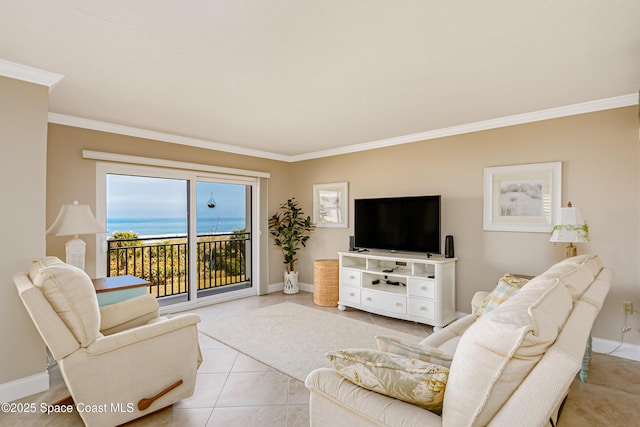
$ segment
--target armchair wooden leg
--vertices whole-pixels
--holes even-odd
[[[138,409],[141,411],[148,409],[155,401],[175,388],[182,384],[183,384],[183,380],[178,380],[178,381],[164,389],[154,396],[149,398],[145,398],[141,399],[138,403]]]

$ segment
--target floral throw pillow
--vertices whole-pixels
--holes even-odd
[[[512,296],[516,294],[521,287],[525,285],[528,281],[527,279],[516,277],[510,274],[505,274],[498,282],[495,288],[485,298],[481,307],[478,313],[478,317],[493,310]]]
[[[378,350],[421,360],[427,362],[436,364],[441,366],[450,367],[453,357],[452,355],[448,354],[437,348],[426,345],[416,344],[409,344],[393,337],[377,336],[375,338],[377,344]]]
[[[368,349],[346,349],[326,353],[326,355],[340,374],[358,386],[401,400],[411,403],[438,414],[441,413],[449,368],[399,355]]]

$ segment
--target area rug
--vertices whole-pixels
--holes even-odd
[[[410,342],[418,342],[421,338],[414,335],[398,332],[394,330],[297,304],[285,302],[227,318],[212,320],[200,325],[199,330],[206,335],[231,347],[248,356],[300,381],[304,381],[308,373],[317,368],[332,366],[325,356],[326,352],[344,348],[376,348],[375,335],[382,335],[394,337]]]

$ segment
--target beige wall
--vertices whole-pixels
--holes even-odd
[[[263,159],[144,139],[53,124],[49,124],[47,171],[47,211],[46,222],[49,226],[54,220],[62,204],[77,200],[81,203],[89,204],[95,213],[96,187],[96,161],[82,158],[82,150],[90,150],[211,165],[270,173],[269,186],[269,212],[274,212],[278,205],[278,201],[287,197],[290,184],[289,171],[291,167],[288,163]],[[68,237],[47,236],[47,254],[65,258],[65,250],[64,245]],[[95,271],[95,238],[91,236],[81,236],[87,243],[86,270],[91,276]],[[280,269],[280,262],[277,258],[277,253],[273,247],[269,262],[270,283],[283,280],[274,274]]]
[[[26,271],[32,258],[45,255],[45,215],[46,193],[45,170],[46,162],[48,91],[46,87],[0,77],[0,142],[2,149],[0,160],[0,220],[2,224],[3,243],[0,247],[0,326],[0,385],[27,377],[46,373],[46,357],[45,346],[20,300],[11,276],[18,271]]]
[[[596,253],[616,271],[613,286],[594,328],[594,336],[619,341],[623,322],[621,303],[623,299],[632,300],[640,309],[639,265],[639,150],[637,106],[485,131],[352,154],[295,163],[291,174],[295,177],[293,191],[308,211],[312,212],[312,187],[314,183],[349,181],[350,216],[349,229],[318,228],[302,258],[301,281],[312,282],[312,259],[334,257],[337,250],[348,250],[348,236],[353,234],[353,199],[365,197],[442,194],[442,235],[454,234],[456,254],[458,258],[456,307],[458,311],[470,312],[469,303],[475,291],[492,289],[499,277],[506,272],[536,275],[564,257],[564,244],[550,245],[547,233],[483,232],[483,171],[484,167],[559,161],[563,162],[562,202],[564,207],[569,200],[582,209],[583,215],[591,227],[591,241],[578,247],[579,253]],[[625,343],[640,343],[638,313],[629,322],[634,329],[625,336]]]
[[[556,161],[563,161],[562,204],[570,200],[581,209],[592,230],[592,242],[579,245],[579,253],[597,253],[616,273],[613,287],[594,328],[594,336],[619,341],[623,320],[620,301],[627,298],[640,307],[638,287],[638,267],[640,230],[638,223],[640,197],[637,107],[629,107],[403,145],[381,149],[300,162],[291,164],[56,125],[49,125],[49,150],[47,180],[47,225],[52,222],[61,204],[77,199],[95,206],[95,162],[81,159],[81,150],[87,149],[264,171],[272,174],[269,186],[269,213],[273,212],[279,203],[292,196],[298,198],[307,214],[312,212],[312,184],[349,181],[350,218],[349,229],[317,229],[306,250],[301,253],[300,280],[312,284],[313,259],[337,257],[335,252],[348,249],[348,236],[353,234],[353,198],[364,197],[431,194],[441,194],[443,198],[442,235],[453,234],[458,258],[456,310],[469,312],[469,300],[476,290],[491,290],[499,276],[507,272],[536,275],[563,258],[563,244],[551,245],[547,233],[486,232],[482,230],[483,172],[484,167]],[[281,255],[272,245],[269,253],[270,283],[281,282]],[[46,252],[64,257],[64,239],[49,237]],[[631,319],[632,330],[625,338],[626,343],[640,344],[638,314]]]

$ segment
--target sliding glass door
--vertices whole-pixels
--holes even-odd
[[[148,292],[156,297],[162,306],[189,306],[213,300],[228,299],[255,294],[252,277],[254,246],[253,241],[253,190],[256,179],[126,165],[102,165],[103,177],[99,181],[104,180],[104,217],[108,233],[102,248],[104,259],[104,276],[133,275],[149,281]]]
[[[189,300],[189,272],[188,241],[189,205],[188,200],[190,180],[152,176],[106,174],[106,225],[108,237],[107,244],[107,277],[114,276],[131,275],[145,279],[149,282],[148,292],[166,303]]]
[[[198,297],[208,296],[252,288],[251,273],[252,236],[251,215],[251,186],[239,183],[227,182],[211,179],[199,178],[196,184],[197,272],[196,276]]]

